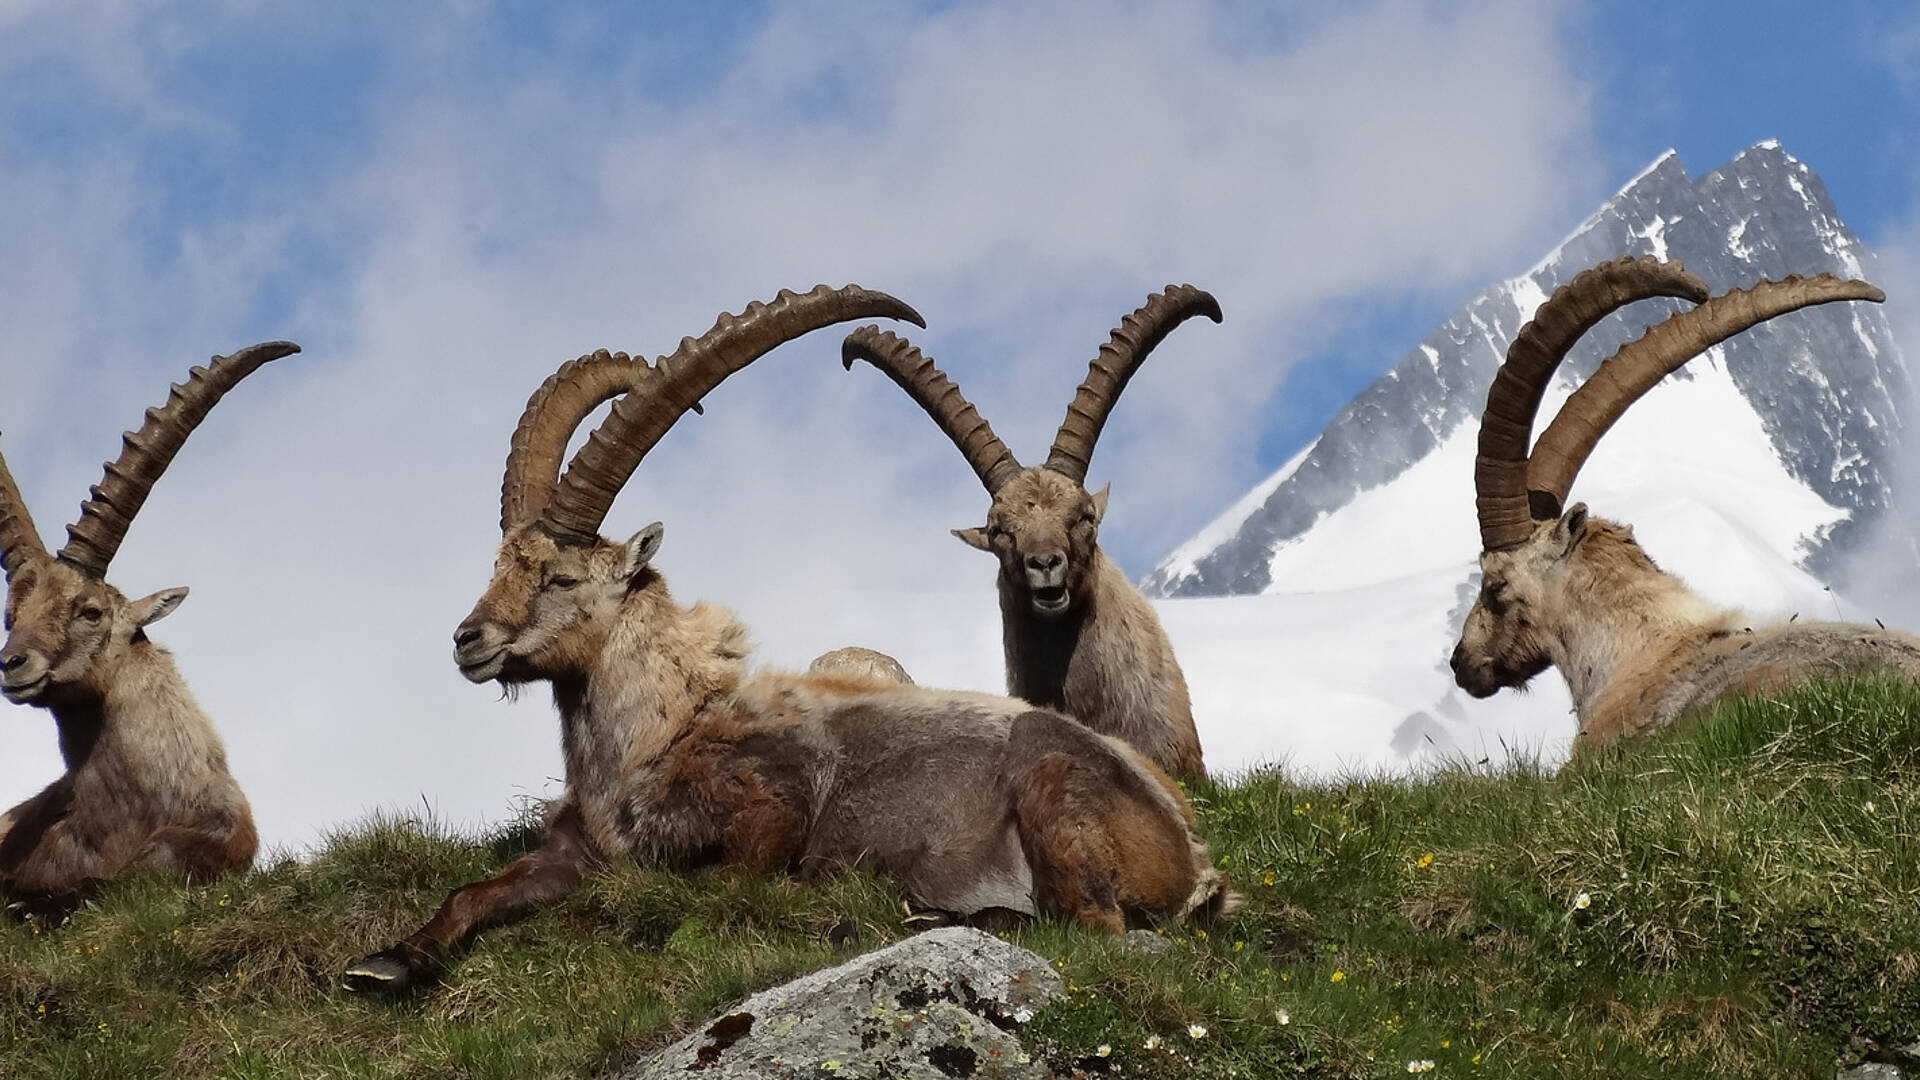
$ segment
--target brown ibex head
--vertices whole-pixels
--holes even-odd
[[[1824,274],[1806,280],[1797,275],[1710,298],[1706,284],[1674,263],[1625,256],[1584,271],[1546,300],[1516,337],[1489,391],[1479,435],[1476,475],[1477,504],[1483,543],[1481,589],[1450,660],[1457,684],[1478,698],[1521,685],[1550,665],[1552,644],[1566,620],[1580,618],[1595,597],[1613,599],[1656,570],[1627,527],[1589,516],[1584,503],[1563,509],[1571,483],[1599,440],[1633,402],[1696,355],[1762,321],[1804,307],[1844,300],[1883,301],[1885,294],[1870,284]],[[1529,451],[1533,422],[1551,376],[1573,345],[1606,315],[1628,303],[1659,296],[1688,300],[1700,306],[1672,315],[1614,353],[1568,400]]]
[[[741,315],[723,314],[711,330],[651,364],[620,353],[599,352],[565,363],[530,398],[512,440],[502,491],[502,538],[489,586],[455,633],[455,661],[468,680],[515,683],[582,674],[589,669],[627,597],[656,577],[650,567],[664,530],[655,522],[622,544],[603,540],[598,532],[614,499],[645,455],[687,411],[700,411],[699,400],[729,376],[782,343],[823,327],[855,318],[887,317],[925,325],[911,307],[885,293],[849,286],[837,290],[822,285],[803,295],[782,290],[771,304],[752,303]],[[558,470],[573,431],[600,404],[617,396],[619,400],[560,475]]]
[[[845,367],[862,358],[881,370],[918,403],[957,446],[992,498],[985,526],[953,530],[961,540],[998,558],[1003,584],[1026,599],[1028,611],[1042,619],[1058,619],[1084,603],[1110,484],[1091,494],[1084,485],[1092,453],[1107,418],[1129,380],[1161,340],[1183,321],[1200,314],[1221,322],[1220,307],[1211,295],[1190,285],[1168,286],[1121,322],[1089,367],[1043,465],[1023,468],[960,391],[927,357],[905,339],[871,326],[854,331],[842,346]]]
[[[143,628],[175,610],[188,594],[185,587],[164,589],[133,601],[103,579],[109,565],[148,494],[193,430],[227,391],[263,364],[299,351],[291,342],[266,342],[192,369],[188,381],[174,386],[165,405],[149,410],[141,430],[126,434],[121,456],[107,464],[58,556],[48,555],[4,460],[0,460],[0,555],[8,585],[5,609],[6,643],[0,650],[0,692],[14,703],[51,705],[68,698],[97,698],[105,693],[126,650],[145,636]]]

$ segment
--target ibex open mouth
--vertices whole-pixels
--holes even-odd
[[[1067,589],[1062,584],[1036,588],[1031,592],[1032,604],[1037,613],[1050,616],[1062,614],[1067,608],[1069,603]]]

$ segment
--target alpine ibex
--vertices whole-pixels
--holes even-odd
[[[722,862],[775,873],[864,864],[898,878],[916,904],[961,916],[1055,913],[1117,931],[1134,921],[1223,913],[1233,901],[1174,783],[1129,748],[1059,715],[1009,698],[890,685],[865,677],[748,672],[746,629],[726,610],[704,603],[681,608],[652,564],[663,530],[654,522],[622,544],[597,535],[611,502],[658,439],[723,379],[781,343],[838,321],[875,316],[920,321],[912,309],[882,292],[821,287],[730,315],[653,366],[602,353],[565,364],[532,398],[513,441],[503,489],[503,535],[490,584],[454,637],[456,664],[475,683],[550,682],[561,721],[567,790],[549,811],[542,845],[491,879],[456,890],[423,929],[347,971],[353,989],[394,991],[424,982],[479,928],[505,922],[566,893],[604,861],[622,856],[665,865]],[[575,426],[601,401],[625,392],[555,484],[553,471]]]
[[[1476,477],[1483,584],[1450,661],[1458,684],[1477,698],[1522,685],[1551,664],[1569,684],[1579,724],[1574,750],[1663,729],[1685,711],[1726,695],[1772,692],[1818,675],[1888,668],[1920,679],[1920,638],[1874,626],[1806,621],[1753,628],[1741,613],[1716,607],[1655,565],[1634,539],[1630,528],[1590,516],[1584,503],[1561,509],[1574,477],[1605,431],[1645,392],[1700,352],[1762,321],[1807,306],[1847,300],[1882,301],[1885,294],[1870,284],[1827,276],[1769,281],[1711,298],[1703,281],[1671,263],[1623,257],[1582,272],[1543,303],[1514,341],[1491,387],[1480,430]],[[1622,305],[1653,297],[1673,297],[1700,305],[1670,317],[1619,349],[1573,394],[1528,453],[1532,425],[1548,381],[1571,346],[1602,318]]]
[[[1097,731],[1126,741],[1175,776],[1196,781],[1206,776],[1185,679],[1169,640],[1150,604],[1096,543],[1111,485],[1090,494],[1083,484],[1097,439],[1121,391],[1155,346],[1180,323],[1199,314],[1220,322],[1221,311],[1211,294],[1182,284],[1153,295],[1113,331],[1079,387],[1043,466],[1024,468],[945,374],[908,341],[872,325],[855,330],[843,344],[843,365],[866,359],[900,386],[953,441],[992,497],[985,526],[954,530],[955,537],[996,557],[1008,694],[1067,713]]]
[[[250,807],[227,765],[223,744],[165,650],[151,641],[144,628],[175,610],[188,589],[171,587],[132,601],[103,578],[139,508],[189,435],[226,391],[264,364],[299,351],[291,342],[267,342],[213,360],[173,387],[167,404],[149,411],[142,429],[126,435],[120,458],[108,464],[57,557],[49,556],[4,461],[0,458],[0,556],[7,577],[6,642],[0,653],[0,690],[10,702],[46,707],[54,716],[67,772],[48,787],[0,816],[0,893],[31,908],[57,911],[85,898],[99,883],[131,867],[159,867],[199,880],[246,867],[256,851],[257,837]]]

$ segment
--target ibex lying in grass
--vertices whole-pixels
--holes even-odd
[[[880,316],[920,321],[912,309],[884,293],[823,287],[733,315],[652,366],[602,354],[570,363],[534,395],[514,440],[503,495],[504,535],[489,586],[455,635],[456,663],[473,682],[550,682],[561,719],[567,787],[549,813],[543,845],[492,879],[458,889],[419,932],[348,970],[348,986],[362,991],[403,989],[428,979],[469,935],[563,895],[606,860],[625,855],[651,863],[723,862],[775,873],[864,864],[896,877],[919,905],[959,915],[1048,912],[1118,931],[1134,921],[1220,913],[1233,902],[1175,785],[1134,751],[1061,715],[1004,697],[891,685],[866,677],[747,672],[746,630],[729,612],[711,605],[678,606],[652,562],[663,533],[657,522],[620,544],[597,535],[611,502],[646,454],[678,419],[724,378],[784,341],[841,320]],[[552,471],[573,429],[598,402],[627,390],[554,486]]]
[[[246,867],[256,851],[257,837],[248,802],[229,771],[221,740],[185,685],[168,652],[148,639],[145,627],[175,610],[189,590],[170,588],[133,601],[104,580],[106,570],[155,482],[220,397],[261,365],[299,350],[293,343],[269,341],[195,369],[164,406],[149,410],[141,431],[126,435],[123,451],[92,492],[58,557],[49,556],[2,458],[0,462],[0,556],[7,577],[6,642],[0,653],[0,690],[10,702],[44,707],[54,714],[67,771],[46,789],[0,816],[0,893],[35,910],[61,911],[125,868],[159,866],[198,880]]]
[[[954,530],[963,542],[996,555],[1008,694],[1066,712],[1097,731],[1125,740],[1169,772],[1184,779],[1204,779],[1205,772],[1184,676],[1151,605],[1097,545],[1097,530],[1107,505],[1108,487],[1090,494],[1083,485],[1096,441],[1121,391],[1155,346],[1176,326],[1197,314],[1221,321],[1214,297],[1187,284],[1154,295],[1111,333],[1074,397],[1044,465],[1024,469],[952,382],[908,341],[872,326],[854,331],[843,345],[843,364],[864,358],[890,377],[933,419],[979,476],[992,500],[985,527]]]
[[[1807,306],[1845,300],[1883,301],[1882,291],[1866,283],[1821,276],[1763,282],[1710,299],[1705,284],[1675,264],[1625,257],[1585,271],[1553,294],[1517,336],[1491,388],[1480,431],[1476,471],[1483,585],[1451,659],[1457,683],[1477,698],[1522,685],[1551,664],[1566,678],[1580,723],[1574,750],[1666,728],[1684,711],[1727,695],[1771,692],[1816,675],[1889,668],[1920,679],[1920,638],[1870,625],[1794,621],[1752,629],[1740,613],[1715,607],[1652,562],[1625,526],[1590,517],[1584,503],[1561,510],[1571,483],[1600,437],[1645,391],[1700,352],[1763,320]],[[1605,315],[1626,304],[1658,295],[1689,300],[1700,306],[1670,317],[1615,353],[1573,394],[1528,454],[1532,424],[1548,381],[1571,346]]]

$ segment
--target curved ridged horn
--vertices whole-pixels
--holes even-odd
[[[1490,387],[1479,431],[1475,475],[1477,509],[1484,550],[1493,551],[1516,546],[1531,536],[1534,519],[1527,497],[1527,463],[1533,423],[1549,379],[1572,346],[1606,315],[1630,303],[1663,295],[1703,303],[1711,293],[1703,281],[1678,265],[1647,257],[1622,256],[1579,273],[1542,303],[1514,339]]]
[[[301,351],[293,342],[275,341],[253,345],[226,357],[213,356],[208,367],[193,367],[186,383],[172,385],[167,403],[147,410],[146,421],[139,431],[126,433],[121,455],[105,465],[103,481],[92,487],[78,520],[68,528],[69,540],[59,553],[60,560],[93,577],[103,577],[125,534],[154,485],[192,432],[227,391],[264,364]]]
[[[1883,302],[1886,294],[1867,282],[1823,274],[1807,280],[1795,275],[1780,281],[1764,280],[1745,290],[1733,290],[1652,326],[1641,338],[1623,345],[1567,401],[1539,438],[1528,463],[1526,486],[1539,519],[1557,517],[1574,478],[1602,436],[1632,404],[1665,377],[1707,349],[1763,321],[1806,307],[1847,300]]]
[[[636,378],[644,378],[652,371],[647,365],[633,361],[627,354],[602,350],[565,362],[531,395],[514,433],[502,483],[501,524],[503,534],[540,516],[553,496],[568,441],[581,422],[600,404],[633,388]]]
[[[954,383],[909,341],[874,325],[853,330],[842,344],[842,363],[849,371],[856,359],[864,359],[884,373],[932,418],[957,447],[991,496],[1023,467]]]
[[[837,290],[821,284],[804,295],[782,290],[771,304],[752,303],[740,315],[722,314],[712,329],[698,339],[684,338],[677,350],[651,366],[652,375],[619,401],[570,462],[541,519],[555,535],[584,540],[595,536],[613,501],[643,457],[685,412],[697,407],[702,397],[733,373],[783,343],[834,323],[874,317],[894,318],[925,326],[915,309],[887,294],[850,285]]]
[[[1164,291],[1150,295],[1145,304],[1124,319],[1100,349],[1078,389],[1050,449],[1045,466],[1071,478],[1077,483],[1084,483],[1094,448],[1108,415],[1133,374],[1153,350],[1175,327],[1195,315],[1205,315],[1217,324],[1223,320],[1219,306],[1213,295],[1189,285],[1169,285]]]
[[[7,466],[4,456],[0,454],[0,568],[4,569],[5,578],[10,581],[18,570],[30,561],[47,559],[47,553],[18,487]]]

